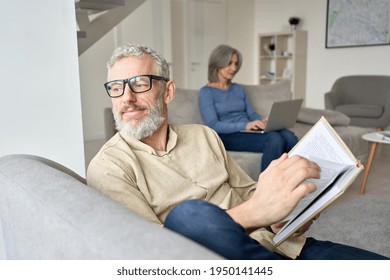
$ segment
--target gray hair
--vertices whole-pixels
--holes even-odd
[[[107,63],[108,73],[110,71],[116,62],[123,58],[130,57],[134,57],[141,58],[145,56],[145,55],[149,56],[154,60],[155,64],[156,75],[164,77],[169,79],[170,75],[169,66],[167,62],[163,56],[159,53],[147,46],[129,43],[118,47],[115,49],[110,59]]]
[[[231,58],[233,54],[236,54],[238,59],[238,68],[237,72],[241,67],[242,63],[242,55],[238,50],[227,45],[220,45],[214,49],[211,54],[209,58],[208,71],[208,78],[209,82],[218,82],[218,70],[225,67],[229,65]]]

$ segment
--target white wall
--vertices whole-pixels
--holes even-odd
[[[250,84],[256,84],[257,82],[254,71],[258,64],[255,58],[255,52],[254,48],[256,43],[255,24],[255,0],[247,0],[241,1],[231,0],[227,0],[226,5],[227,9],[226,22],[227,44],[239,50],[243,56],[243,64],[234,81],[239,83]]]
[[[256,20],[256,33],[276,32],[289,29],[288,17],[296,16],[302,19],[302,23],[299,24],[299,28],[308,31],[307,81],[306,92],[306,105],[310,107],[319,108],[324,108],[324,99],[323,95],[330,89],[335,80],[341,76],[359,74],[367,74],[390,75],[390,67],[387,65],[390,60],[390,45],[386,46],[357,47],[349,48],[338,48],[326,49],[325,44],[326,30],[327,0],[271,0],[255,0]]]
[[[1,49],[0,56],[1,95],[0,110],[0,126],[1,130],[0,145],[0,156],[17,153],[34,154],[54,160],[70,168],[81,176],[85,176],[85,168],[82,125],[81,102],[79,84],[76,27],[74,1],[64,0],[41,0],[37,1],[21,0],[19,1],[6,1],[2,3],[1,8],[3,12],[0,18]]]

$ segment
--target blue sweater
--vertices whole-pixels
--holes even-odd
[[[255,112],[246,95],[243,87],[239,84],[233,83],[227,90],[223,90],[207,86],[202,87],[200,90],[200,110],[202,114],[204,122],[218,133],[224,134],[238,132],[245,129],[248,122],[255,120],[262,120],[261,116]]]

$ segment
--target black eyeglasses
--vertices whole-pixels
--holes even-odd
[[[141,75],[133,77],[127,79],[110,81],[104,84],[104,86],[108,94],[112,98],[116,98],[121,96],[124,94],[126,83],[128,84],[131,90],[135,93],[142,93],[151,90],[152,86],[152,79],[156,80],[169,81],[169,79],[160,76],[150,75]]]

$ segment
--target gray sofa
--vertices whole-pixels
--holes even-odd
[[[372,128],[366,128],[348,125],[351,120],[345,114],[331,110],[324,110],[309,108],[302,108],[299,114],[296,124],[291,129],[300,140],[304,135],[321,116],[325,116],[358,159],[364,163],[366,161],[368,149],[368,143],[360,138],[363,134],[375,130]],[[199,108],[199,94],[198,90],[182,89],[178,88],[173,102],[169,104],[168,109],[169,110],[168,117],[170,123],[180,123],[184,124],[193,123],[204,124],[202,118]],[[292,95],[289,81],[283,81],[274,84],[264,85],[244,85],[247,94],[255,110],[259,113],[264,116],[268,115],[272,102],[277,101],[291,99]],[[261,153],[228,151],[252,179],[257,180],[260,173]],[[106,108],[104,112],[106,141],[116,133],[114,127],[114,121],[111,108]]]
[[[85,180],[68,169],[52,161],[35,156],[27,155],[8,155],[0,158],[0,259],[43,259],[50,260],[79,259],[190,259],[220,259],[221,257],[199,245],[173,232],[145,220],[113,200],[86,185]]]

